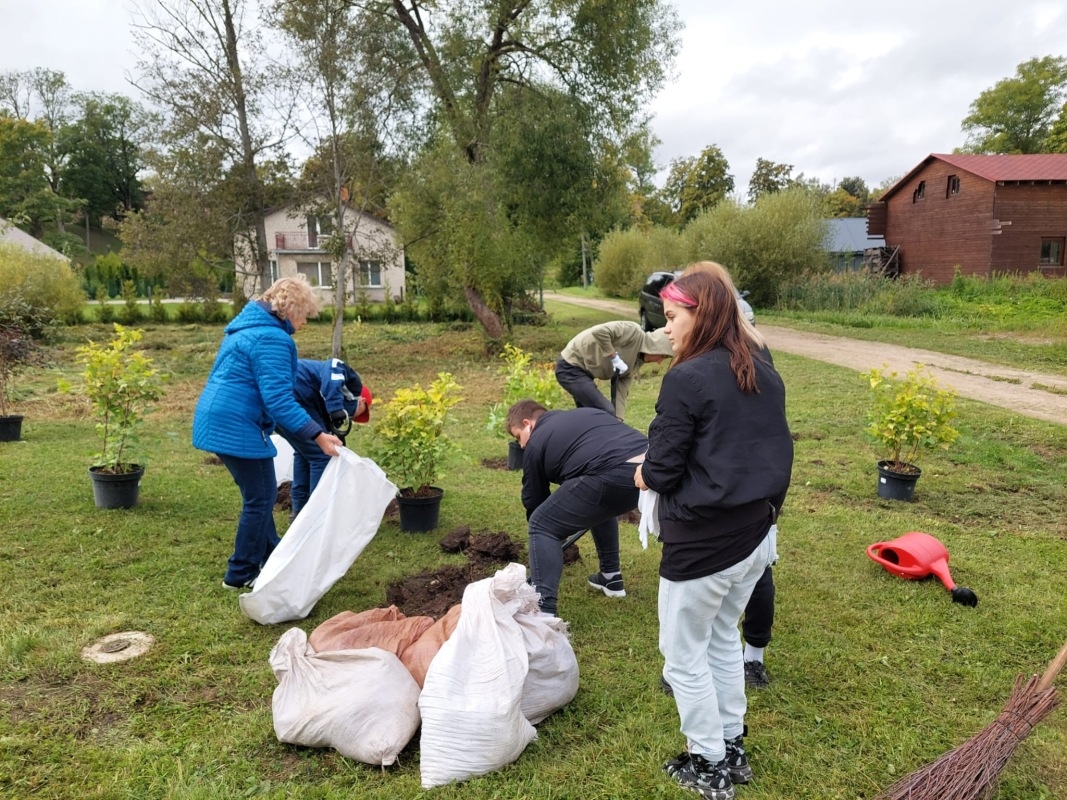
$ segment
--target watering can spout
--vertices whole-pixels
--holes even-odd
[[[971,589],[956,586],[948,569],[949,554],[944,545],[936,538],[923,532],[910,532],[892,541],[872,544],[867,549],[867,556],[896,576],[910,580],[922,579],[932,574],[936,575],[951,594],[954,602],[971,607],[977,606],[977,596]]]

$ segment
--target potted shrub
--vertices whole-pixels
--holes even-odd
[[[869,384],[871,401],[866,432],[880,450],[878,494],[882,498],[910,501],[922,470],[915,464],[921,450],[936,448],[946,449],[960,434],[952,424],[956,416],[955,406],[956,392],[939,388],[935,379],[919,365],[902,376],[886,367],[862,374]]]
[[[18,441],[21,437],[22,415],[9,414],[9,405],[12,401],[12,389],[15,376],[25,368],[37,362],[40,348],[33,336],[34,321],[31,309],[19,300],[9,300],[0,307],[0,441]]]
[[[508,432],[504,429],[504,421],[508,410],[514,403],[524,399],[534,399],[547,409],[557,408],[563,403],[564,395],[551,366],[538,366],[533,364],[532,355],[507,342],[500,356],[506,363],[498,372],[504,377],[504,399],[490,408],[487,429],[498,435],[508,438],[508,469],[514,470],[521,469],[523,453],[521,446],[508,436]]]
[[[450,373],[441,372],[426,390],[420,385],[399,389],[391,399],[376,410],[370,455],[398,487],[401,529],[407,531],[423,531],[436,529],[443,489],[434,485],[439,480],[444,459],[459,449],[448,437],[445,428],[450,409],[462,400],[458,393],[460,387]]]
[[[144,332],[114,324],[115,337],[105,344],[91,342],[77,349],[78,362],[83,365],[82,388],[97,419],[96,428],[101,437],[101,451],[96,456],[89,472],[93,481],[96,506],[102,508],[130,508],[137,504],[140,480],[144,472],[144,462],[138,450],[138,433],[150,403],[161,397],[163,377],[144,353],[134,349]]]

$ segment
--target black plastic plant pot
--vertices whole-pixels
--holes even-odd
[[[398,493],[397,498],[399,507],[400,525],[401,530],[407,532],[422,532],[434,530],[438,527],[440,507],[443,496],[443,489],[436,487],[430,487],[434,493],[426,496],[415,496]]]

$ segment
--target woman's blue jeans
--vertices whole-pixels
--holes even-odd
[[[273,458],[249,459],[221,454],[217,455],[231,474],[241,493],[243,505],[236,532],[234,551],[229,560],[228,569],[224,580],[227,584],[239,586],[243,585],[257,577],[262,566],[280,541],[275,525],[273,511],[277,496],[277,486]]]
[[[293,517],[297,514],[307,502],[317,485],[330,461],[331,457],[324,453],[315,440],[301,439],[279,427],[275,431],[287,440],[293,448],[293,478],[290,485],[290,495]]]

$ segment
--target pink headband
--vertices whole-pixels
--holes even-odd
[[[678,304],[691,308],[695,308],[697,304],[692,298],[677,286],[677,283],[673,282],[661,291],[660,295],[661,299],[665,299]]]

